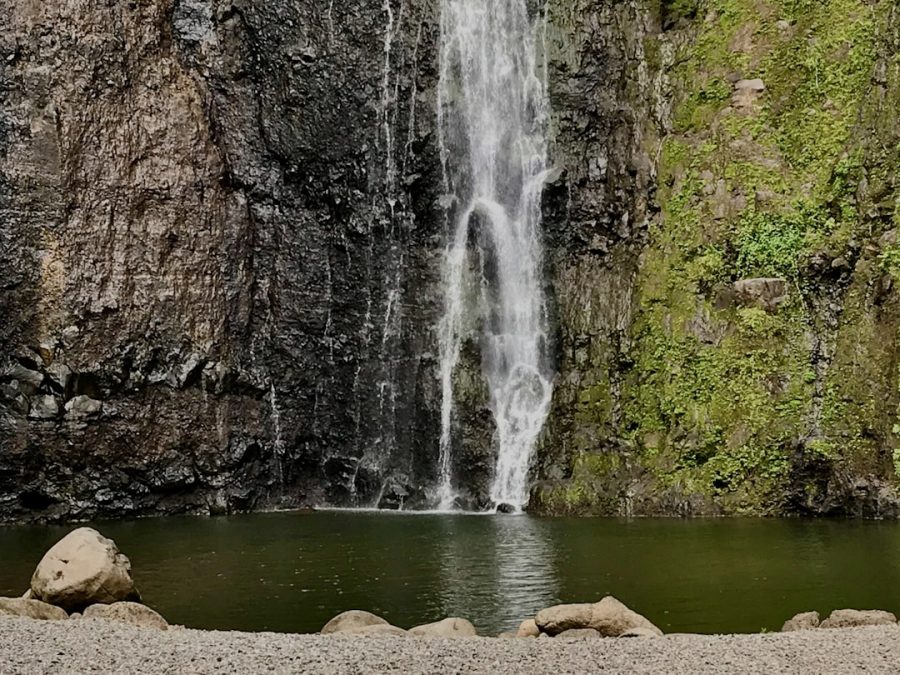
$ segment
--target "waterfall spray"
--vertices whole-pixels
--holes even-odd
[[[543,64],[538,64],[536,38],[539,32],[529,18],[525,0],[442,0],[440,77],[438,115],[441,132],[441,153],[450,215],[443,273],[445,308],[439,328],[441,386],[443,396],[440,445],[440,507],[449,509],[453,503],[451,423],[453,416],[453,375],[457,366],[468,314],[480,308],[482,368],[490,393],[490,403],[497,430],[496,464],[490,495],[495,504],[508,504],[520,510],[528,501],[528,472],[535,445],[548,413],[552,392],[552,374],[547,355],[547,312],[542,286],[541,197],[548,173],[546,132],[548,106]],[[474,284],[479,288],[478,308],[474,308],[465,291]]]

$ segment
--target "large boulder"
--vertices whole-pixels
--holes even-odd
[[[127,557],[120,552],[113,541],[104,537],[94,529],[84,527],[74,530],[52,547],[43,557],[32,576],[31,590],[35,598],[63,608],[69,612],[78,611],[92,604],[109,603],[126,600],[141,600],[130,574],[130,563]]]
[[[819,627],[820,623],[820,617],[818,611],[812,611],[797,614],[783,624],[782,632],[790,632],[794,631],[815,629]]]
[[[143,604],[125,601],[108,604],[96,604],[88,606],[83,613],[83,619],[103,619],[131,624],[138,627],[164,630],[168,630],[168,623],[160,614]]]
[[[452,617],[436,622],[418,626],[410,629],[409,633],[416,636],[425,637],[472,637],[477,635],[476,629],[472,623],[465,619]]]
[[[591,604],[586,603],[554,606],[540,611],[535,618],[535,623],[541,632],[554,636],[571,629],[592,628],[605,637],[617,637],[626,632],[638,628],[645,629],[657,635],[662,635],[662,631],[641,615],[631,610],[612,596],[607,596],[597,603]]]
[[[384,619],[367,611],[357,610],[350,610],[337,615],[325,624],[321,631],[322,634],[357,631],[368,627],[382,625],[391,625]]]
[[[891,612],[880,610],[865,610],[843,609],[833,611],[828,618],[821,622],[820,628],[844,628],[864,626],[873,626],[897,624],[897,617]]]
[[[68,615],[63,609],[37,600],[22,598],[14,598],[0,597],[0,615],[15,616],[41,620],[63,620],[68,619]]]

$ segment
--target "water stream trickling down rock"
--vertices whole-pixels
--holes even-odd
[[[471,336],[478,341],[496,429],[496,460],[490,494],[491,501],[520,509],[528,502],[528,472],[535,444],[548,414],[552,391],[552,372],[547,355],[547,310],[542,287],[541,197],[548,174],[546,128],[548,117],[545,65],[539,62],[543,18],[532,24],[524,0],[505,0],[487,3],[476,0],[443,0],[438,109],[448,220],[448,241],[444,261],[445,312],[439,330],[442,397],[440,452],[440,508],[452,508],[455,497],[451,468],[454,377],[463,341]]]

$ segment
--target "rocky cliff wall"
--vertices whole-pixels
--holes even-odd
[[[0,520],[55,519],[181,512],[213,512],[316,503],[369,506],[422,503],[435,478],[439,409],[434,330],[442,306],[438,283],[445,227],[435,125],[438,3],[406,0],[264,1],[173,0],[46,2],[3,0],[0,33],[0,492]],[[547,196],[550,284],[566,327],[589,284],[617,284],[607,253],[620,250],[630,270],[645,223],[650,182],[642,135],[647,115],[640,100],[645,82],[641,36],[655,20],[635,3],[552,2],[547,6],[555,148],[563,174]],[[463,370],[455,471],[478,501],[490,474],[490,418],[475,367]],[[584,335],[563,328],[559,340],[566,377],[578,377],[570,359]],[[568,426],[564,398],[556,410]]]
[[[438,2],[413,0],[45,2],[0,0],[0,129],[0,520],[58,519],[185,512],[202,513],[322,503],[389,506],[422,504],[435,477],[440,406],[434,329],[441,311],[439,275],[445,225],[435,123]],[[799,513],[886,516],[898,513],[897,253],[898,19],[893,3],[857,0],[553,0],[533,12],[546,11],[553,161],[562,172],[545,193],[547,292],[553,305],[556,396],[535,466],[533,508],[546,512],[625,514]],[[472,343],[458,375],[455,473],[477,505],[490,478],[492,425]]]
[[[609,356],[584,352],[579,374],[601,366],[595,378],[578,383],[568,461],[544,468],[545,482],[536,490],[545,511],[617,514],[815,514],[890,517],[899,514],[896,227],[898,223],[898,11],[895,3],[854,0],[690,0],[669,3],[657,52],[663,80],[670,86],[672,111],[658,155],[658,216],[652,219],[627,305],[632,313],[614,340],[602,341]]]
[[[313,502],[372,503],[379,493],[427,484],[433,470],[434,400],[431,327],[440,303],[434,287],[440,238],[433,117],[435,13],[430,3],[332,2],[14,2],[0,6],[6,20],[0,28],[0,209],[0,344],[3,404],[0,408],[0,515],[3,519],[242,509]]]

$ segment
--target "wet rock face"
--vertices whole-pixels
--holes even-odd
[[[435,116],[438,3],[428,2],[357,0],[322,2],[159,0],[141,3],[0,2],[0,89],[0,362],[0,521],[183,512],[216,513],[275,505],[322,503],[415,507],[435,479],[440,402],[434,332],[443,301],[438,287],[444,230]],[[647,170],[633,141],[645,118],[623,103],[628,76],[643,58],[636,49],[648,21],[635,2],[584,3],[551,2],[547,36],[559,177],[548,190],[546,218],[550,295],[559,295],[561,367],[564,377],[573,372],[572,350],[589,336],[572,322],[572,309],[611,252],[642,228]],[[455,473],[465,477],[467,504],[483,506],[491,471],[492,422],[475,371],[470,395],[461,396]]]
[[[390,35],[383,3],[363,0],[323,3],[172,1],[137,3],[23,3],[1,0],[0,40],[0,311],[0,520],[236,510],[272,504],[328,501],[368,505],[395,469],[419,486],[431,480],[436,420],[431,332],[440,300],[433,288],[438,270],[441,218],[436,209],[439,170],[433,133],[435,8],[427,3],[395,8]]]

